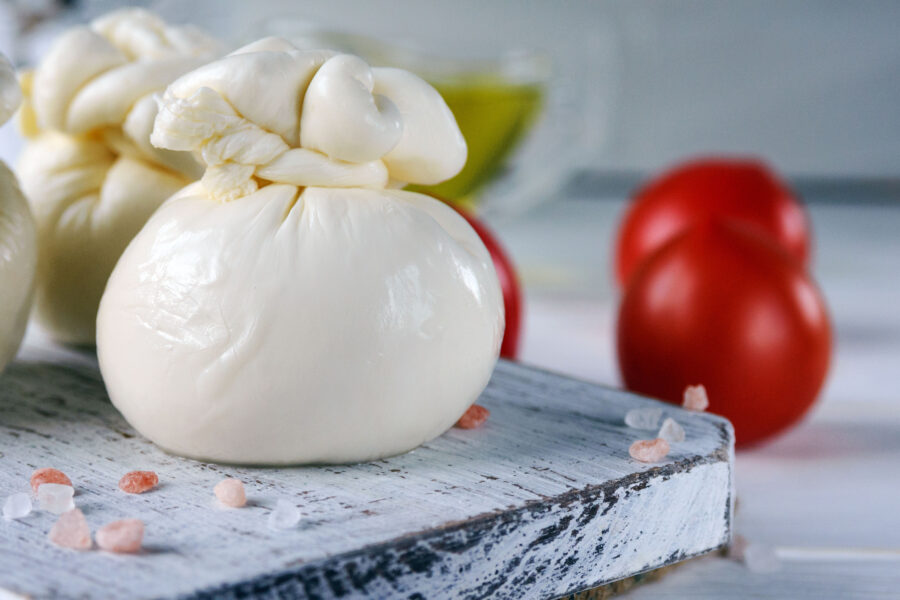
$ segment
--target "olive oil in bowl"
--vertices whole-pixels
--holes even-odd
[[[449,82],[430,81],[444,98],[454,115],[468,146],[468,157],[464,169],[454,178],[434,186],[409,186],[412,190],[429,192],[453,201],[468,205],[474,204],[474,194],[502,171],[506,161],[524,138],[539,115],[543,102],[543,86],[539,83],[519,83],[506,80],[496,75],[483,75],[475,73]]]

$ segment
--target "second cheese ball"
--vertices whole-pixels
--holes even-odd
[[[147,11],[127,8],[101,17],[88,26],[73,28],[60,37],[37,68],[21,77],[26,98],[19,121],[28,142],[19,164],[18,174],[37,221],[39,252],[35,317],[54,339],[67,344],[94,344],[97,308],[108,277],[126,246],[160,204],[176,191],[200,176],[202,170],[192,154],[155,149],[148,141],[157,110],[153,96],[178,77],[213,58],[218,46],[210,37],[192,27],[172,27]]]
[[[32,296],[36,257],[35,229],[27,204],[11,171],[0,160],[0,372],[16,353],[25,331]],[[21,96],[12,66],[0,53],[0,126],[7,122],[20,103]]]

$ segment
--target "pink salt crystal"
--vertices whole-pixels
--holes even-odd
[[[156,473],[152,471],[133,471],[124,475],[120,480],[118,485],[121,490],[127,493],[138,494],[142,493],[154,487],[158,484],[158,477]]]
[[[100,549],[110,552],[119,553],[135,553],[140,551],[144,532],[144,523],[138,519],[125,519],[109,523],[101,528],[96,532],[96,540]]]
[[[243,507],[246,503],[246,497],[243,484],[240,480],[232,478],[226,478],[217,484],[214,488],[215,496],[222,505],[233,508]]]
[[[688,410],[701,412],[706,410],[709,405],[707,393],[704,386],[701,384],[694,386],[687,386],[684,391],[683,396],[683,407]]]
[[[54,468],[42,468],[37,470],[31,475],[30,484],[34,493],[37,494],[39,486],[46,483],[51,483],[65,485],[72,487],[70,479],[62,472]]]
[[[631,457],[639,461],[649,463],[658,462],[664,458],[668,453],[670,449],[669,443],[664,439],[660,438],[656,438],[652,440],[637,440],[629,447],[629,453]]]
[[[48,538],[52,543],[61,547],[69,548],[79,550],[86,550],[90,549],[92,545],[90,531],[88,524],[81,510],[76,508],[62,514],[53,526],[48,534]]]
[[[472,405],[467,410],[460,418],[455,425],[456,427],[464,429],[472,429],[480,427],[488,418],[491,412],[485,407],[478,405]]]

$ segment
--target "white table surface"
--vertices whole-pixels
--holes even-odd
[[[737,499],[736,531],[750,542],[772,545],[780,558],[781,570],[765,575],[751,572],[737,562],[717,557],[703,558],[681,567],[658,582],[641,586],[625,596],[631,600],[657,598],[900,598],[900,294],[900,206],[868,204],[813,204],[810,209],[816,236],[814,271],[828,301],[836,331],[836,348],[826,388],[811,414],[798,427],[763,447],[738,452],[736,460]],[[612,236],[623,211],[624,201],[586,198],[553,201],[520,217],[492,222],[521,269],[526,288],[526,322],[520,360],[602,383],[619,384],[614,350],[614,328],[617,297],[610,274]]]

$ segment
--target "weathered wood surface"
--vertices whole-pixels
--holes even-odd
[[[501,363],[480,402],[493,411],[485,428],[469,431],[455,430],[405,456],[352,466],[267,469],[218,466],[169,456],[136,434],[109,404],[91,356],[26,348],[23,361],[10,365],[0,381],[0,496],[27,489],[31,471],[49,465],[69,473],[77,489],[76,502],[94,529],[111,520],[133,516],[146,521],[145,553],[128,557],[68,551],[51,546],[45,537],[55,517],[39,511],[20,521],[0,521],[0,589],[35,597],[330,598],[334,597],[473,598],[550,598],[615,580],[708,551],[727,542],[732,510],[732,440],[730,426],[720,418],[665,407],[684,427],[688,436],[661,465],[644,465],[629,458],[627,445],[646,434],[623,426],[625,411],[654,401],[509,363]],[[247,486],[249,506],[239,510],[216,509],[211,487],[226,475],[241,478]],[[286,531],[267,530],[266,517],[277,498],[295,500],[305,516],[299,527]],[[132,469],[151,469],[160,473],[160,488],[140,496],[123,495],[116,487],[119,476]]]

